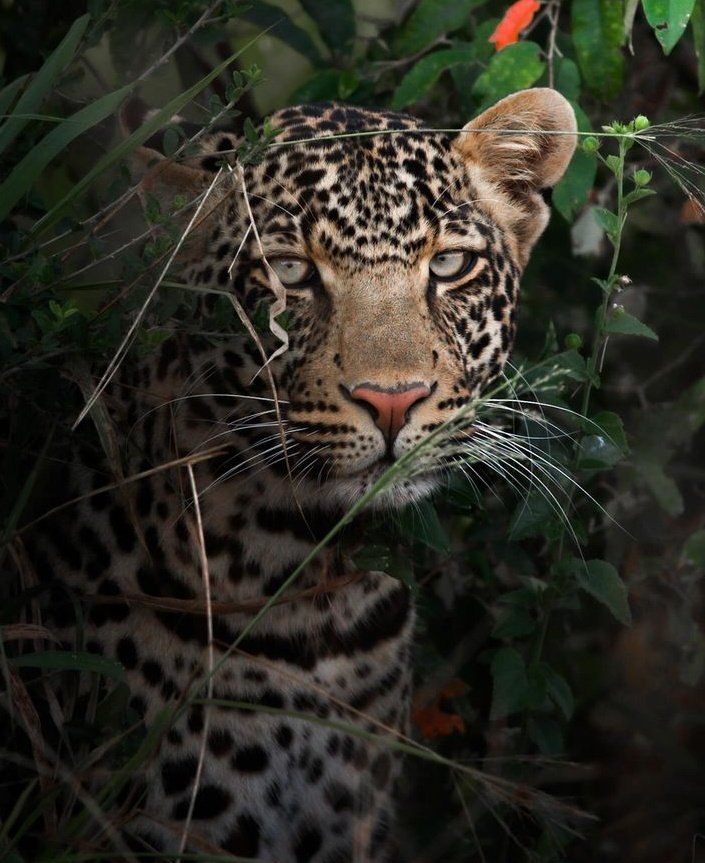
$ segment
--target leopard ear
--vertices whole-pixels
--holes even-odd
[[[575,150],[577,125],[574,112],[567,100],[553,89],[536,88],[518,92],[503,99],[466,125],[453,142],[453,147],[461,155],[477,192],[477,200],[505,230],[516,261],[522,267],[526,264],[532,247],[547,225],[550,211],[541,194],[541,190],[549,188],[559,180],[565,171]]]
[[[197,159],[177,160],[165,157],[159,150],[162,133],[158,132],[131,153],[128,160],[129,167],[134,181],[139,184],[137,193],[144,204],[148,194],[157,199],[163,212],[171,211],[175,197],[180,196],[190,201],[207,189],[213,178],[213,174],[201,165]],[[120,114],[119,123],[122,134],[126,137],[142,125],[152,114],[147,105],[136,97],[127,102]],[[174,117],[171,122],[181,125],[182,118]]]
[[[566,99],[555,90],[547,88],[535,88],[518,92],[504,98],[466,125],[453,143],[464,158],[478,166],[487,180],[509,189],[540,190],[553,186],[563,175],[575,151],[577,126],[574,111]]]

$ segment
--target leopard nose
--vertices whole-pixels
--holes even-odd
[[[370,411],[377,426],[389,442],[393,441],[407,420],[411,407],[429,396],[432,390],[429,386],[418,382],[400,385],[390,388],[384,388],[371,383],[365,382],[353,388],[350,392],[351,398]]]

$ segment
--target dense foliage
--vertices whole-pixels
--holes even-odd
[[[188,155],[190,142],[169,120],[179,112],[200,125],[234,125],[243,133],[239,159],[255,161],[272,136],[261,116],[287,103],[333,99],[418,112],[433,127],[454,129],[510,91],[537,85],[556,87],[574,104],[583,136],[571,168],[553,192],[554,218],[525,276],[519,342],[507,380],[484,405],[499,420],[495,472],[471,461],[440,497],[382,524],[370,519],[356,561],[406,580],[420,607],[414,734],[423,746],[407,745],[408,781],[401,807],[408,860],[681,861],[698,859],[694,836],[704,831],[702,782],[705,639],[701,577],[705,563],[703,474],[705,284],[702,97],[705,81],[705,0],[419,0],[400,4],[327,0],[238,3],[233,0],[92,0],[60,4],[15,0],[0,9],[3,87],[0,91],[0,279],[0,598],[1,723],[6,771],[0,787],[0,861],[116,859],[109,828],[125,778],[145,761],[164,728],[143,729],[127,707],[120,667],[85,652],[59,650],[38,615],[38,588],[22,545],[26,527],[40,515],[52,461],[66,457],[69,441],[97,434],[119,480],[119,448],[92,392],[114,358],[148,354],[177,328],[203,331],[218,340],[241,327],[226,303],[208,321],[194,321],[196,298],[165,270],[180,236],[173,215],[189,203],[176,199],[169,213],[147,198],[145,230],[124,157],[156,134],[168,156]],[[43,678],[59,671],[94,675],[93,695],[58,708]],[[81,785],[97,752],[111,745],[124,768],[93,802]],[[157,110],[130,136],[120,132],[114,116],[129,97],[139,95]],[[58,750],[75,766],[70,776],[55,770],[50,753]],[[72,429],[87,402],[89,419]],[[119,681],[106,696],[100,680]]]

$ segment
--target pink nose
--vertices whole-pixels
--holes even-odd
[[[372,410],[375,423],[389,442],[393,441],[406,422],[408,413],[412,406],[430,395],[431,389],[426,385],[414,382],[410,384],[385,389],[370,383],[363,383],[350,391],[351,398]]]

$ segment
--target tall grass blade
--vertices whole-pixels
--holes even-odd
[[[31,187],[42,170],[77,137],[114,113],[133,88],[130,84],[93,102],[71,115],[49,133],[21,159],[4,182],[0,186],[0,222],[8,215],[16,203]]]
[[[0,127],[0,154],[4,151],[17,137],[30,120],[16,115],[34,113],[52,88],[57,77],[70,63],[92,17],[87,13],[75,21],[62,41],[38,71],[18,101],[12,114]]]
[[[73,187],[60,201],[35,224],[32,233],[33,239],[59,221],[68,206],[85,192],[94,180],[102,175],[109,167],[141,145],[216,79],[260,38],[259,34],[228,57],[205,76],[192,86],[166,104],[130,135],[102,157]]]

